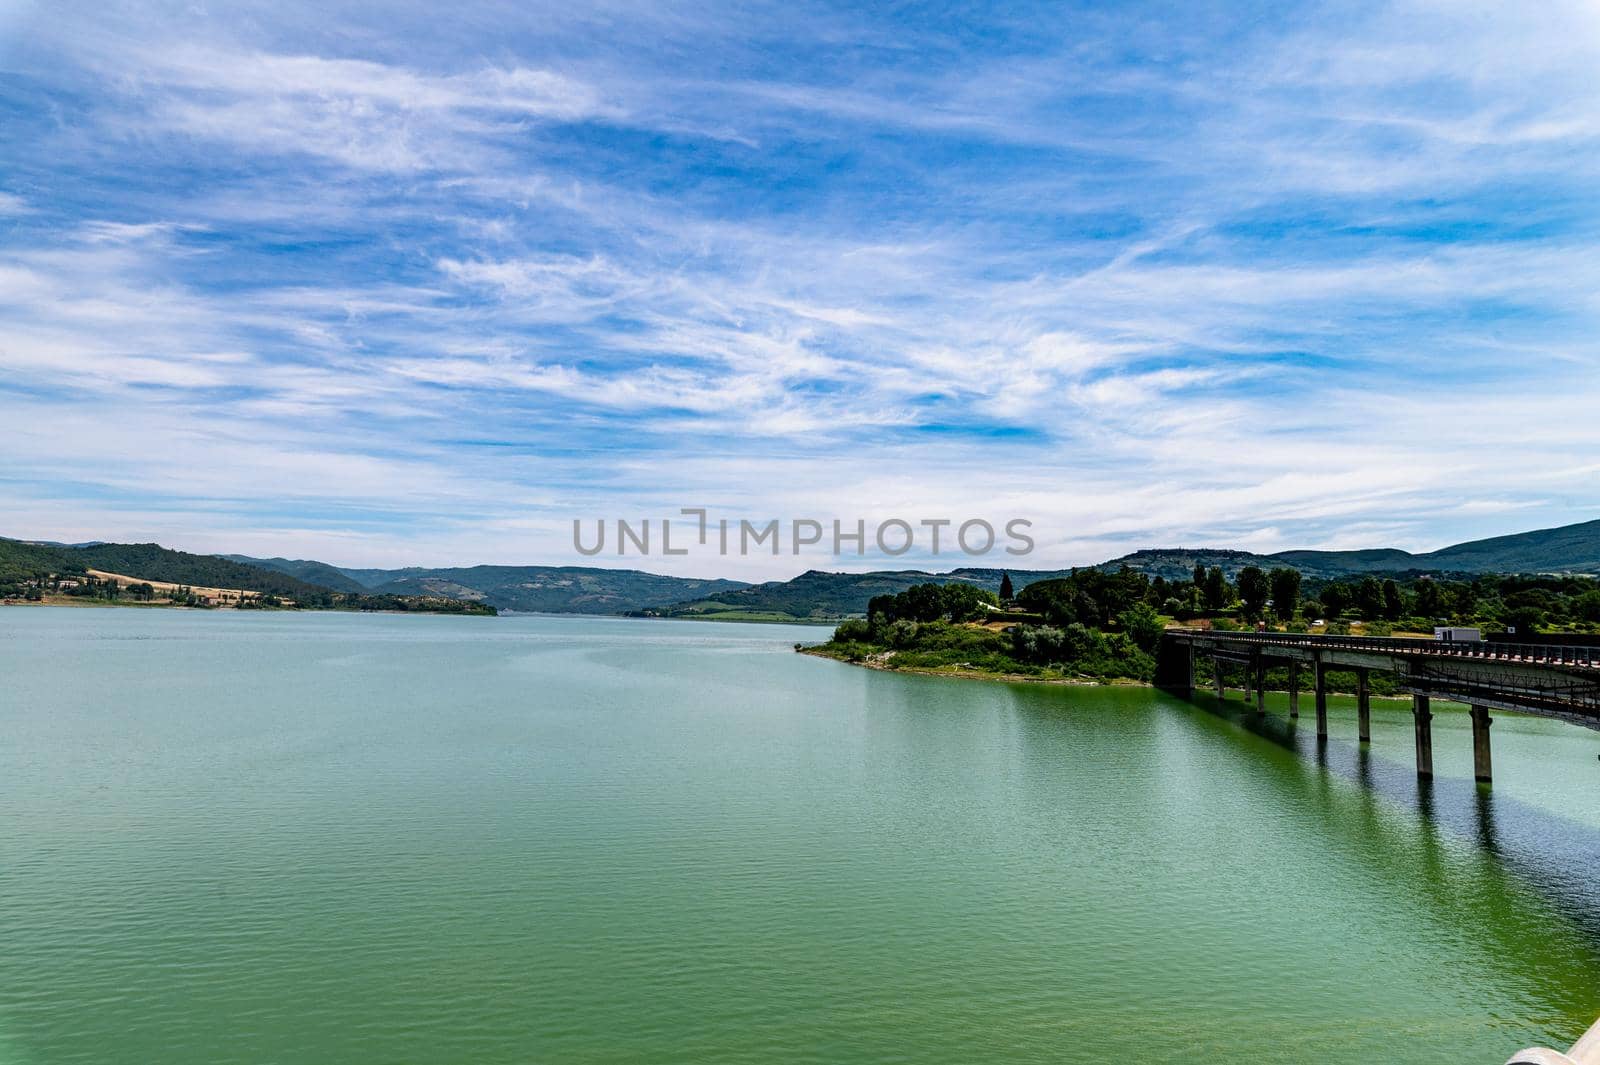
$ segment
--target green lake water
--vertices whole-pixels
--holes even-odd
[[[1408,710],[1379,703],[1369,752],[1357,748],[1353,707],[1335,699],[1327,749],[1275,713],[1258,723],[1206,697],[1192,705],[1147,689],[1013,686],[883,674],[792,653],[822,629],[537,617],[495,619],[18,608],[0,610],[0,1063],[515,1063],[1442,1062],[1497,1065],[1522,1044],[1570,1042],[1600,1011],[1600,735],[1561,723],[1498,715],[1493,792],[1473,786],[1466,716],[1435,718],[1436,783],[1418,791]]]

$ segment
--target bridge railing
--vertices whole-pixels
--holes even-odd
[[[1463,659],[1515,663],[1600,668],[1600,648],[1559,644],[1513,643],[1498,641],[1455,641],[1408,637],[1343,636],[1182,628],[1167,629],[1174,635],[1310,649],[1320,648],[1395,654],[1435,656]]]
[[[1600,1020],[1564,1054],[1545,1048],[1530,1048],[1519,1052],[1511,1057],[1505,1065],[1600,1065]]]

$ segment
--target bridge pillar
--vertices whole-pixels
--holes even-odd
[[[1192,699],[1195,693],[1197,680],[1195,647],[1193,642],[1189,640],[1186,644],[1186,697]]]
[[[1291,659],[1289,670],[1289,717],[1296,720],[1299,715],[1299,685],[1300,663],[1298,659]]]
[[[1431,778],[1433,774],[1430,697],[1425,695],[1413,694],[1413,708],[1416,751],[1417,773],[1419,778]]]
[[[1267,664],[1265,657],[1258,655],[1256,659],[1255,667],[1256,709],[1257,715],[1265,715],[1266,694],[1265,689]]]
[[[1314,685],[1317,737],[1319,741],[1326,741],[1328,737],[1326,671],[1325,664],[1319,659],[1314,666]]]
[[[1370,743],[1370,704],[1369,671],[1364,668],[1356,669],[1357,679],[1358,721],[1358,735],[1360,743]]]
[[[1491,782],[1492,776],[1490,741],[1490,727],[1492,723],[1488,706],[1474,705],[1471,709],[1471,716],[1473,727],[1473,740],[1475,779],[1480,782]]]
[[[1224,698],[1224,687],[1223,664],[1221,659],[1213,655],[1213,668],[1216,697],[1221,702]]]

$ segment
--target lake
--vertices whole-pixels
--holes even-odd
[[[1310,728],[1241,717],[1239,702],[1189,704],[1149,689],[1009,685],[885,674],[792,653],[827,631],[773,626],[541,617],[485,618],[11,607],[0,611],[0,1063],[260,1063],[1283,1062],[1499,1062],[1526,1043],[1567,1044],[1600,1014],[1600,735],[1556,722],[1497,715],[1493,792],[1474,787],[1466,716],[1440,712],[1433,725],[1438,781],[1419,791],[1405,706],[1377,702],[1370,750],[1356,746],[1353,705],[1333,700],[1333,739],[1320,754]]]

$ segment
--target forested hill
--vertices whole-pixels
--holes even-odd
[[[1114,572],[1125,566],[1147,576],[1189,580],[1196,566],[1220,567],[1230,580],[1246,567],[1290,567],[1315,580],[1369,574],[1600,574],[1600,520],[1568,526],[1465,543],[1422,554],[1389,548],[1344,551],[1295,550],[1269,554],[1222,548],[1145,549],[1102,563],[1098,568]],[[896,571],[853,573],[810,571],[788,581],[769,582],[734,592],[653,607],[649,614],[683,617],[756,616],[788,620],[822,620],[861,615],[872,596],[900,593],[916,583],[965,581],[990,591],[998,590],[1001,570],[968,567],[943,573]],[[1009,570],[1016,592],[1033,582],[1067,575],[1070,571]]]
[[[637,570],[573,566],[537,566],[409,567],[395,570],[339,568],[308,560],[232,558],[298,576],[332,588],[328,571],[356,585],[356,590],[379,594],[440,596],[483,602],[504,610],[553,613],[622,614],[666,603],[735,591],[749,586],[734,580],[671,577]]]
[[[71,555],[70,549],[28,543],[15,540],[0,538],[0,586],[55,574],[64,575],[82,574],[85,568],[82,562]]]
[[[1440,568],[1470,572],[1550,572],[1600,574],[1600,519],[1592,521],[1551,529],[1502,536],[1459,544],[1424,555],[1414,556]]]
[[[329,564],[312,560],[292,560],[280,557],[264,559],[241,555],[225,555],[220,557],[245,565],[277,572],[319,587],[341,592],[364,593],[374,586],[362,582],[355,576]]]
[[[478,599],[500,608],[527,612],[623,614],[661,602],[730,592],[747,587],[743,582],[673,577],[638,571],[583,567],[501,566],[480,566],[426,571],[378,585],[373,592],[396,594],[426,594]]]
[[[0,539],[0,585],[52,574],[69,575],[95,569],[147,581],[160,581],[192,586],[251,590],[311,603],[345,602],[350,597],[458,600],[500,609],[556,613],[623,614],[659,604],[731,592],[748,586],[740,581],[665,576],[636,570],[589,567],[508,566],[345,570],[319,561],[191,554],[152,544],[97,543],[78,547],[36,544]]]
[[[1104,563],[1101,568],[1116,569],[1124,565],[1151,576],[1183,580],[1191,575],[1196,564],[1221,567],[1230,578],[1246,566],[1295,568],[1308,577],[1339,577],[1368,573],[1555,574],[1600,575],[1600,519],[1577,524],[1467,542],[1428,552],[1414,553],[1392,548],[1341,551],[1293,550],[1263,554],[1228,549],[1194,548],[1145,549]]]
[[[1016,591],[1035,581],[1064,576],[1072,571],[1030,571],[981,568],[964,568],[942,573],[909,570],[848,573],[811,570],[789,581],[769,582],[690,601],[657,605],[647,613],[657,616],[702,618],[756,616],[779,620],[828,620],[862,614],[873,596],[898,594],[918,584],[963,582],[990,591],[998,591],[1003,573],[1009,571]]]
[[[812,570],[790,580],[750,585],[739,581],[672,577],[638,570],[577,566],[489,566],[355,570],[312,560],[199,555],[148,544],[91,543],[74,546],[0,540],[0,582],[28,579],[45,572],[78,573],[87,568],[201,587],[239,588],[294,598],[369,595],[442,597],[520,611],[601,614],[643,613],[655,616],[823,620],[860,614],[874,595],[897,594],[918,583],[959,581],[997,592],[1002,570],[967,566],[940,574],[908,570],[846,573]],[[1488,574],[1600,574],[1600,520],[1465,543],[1421,554],[1390,548],[1349,551],[1295,550],[1264,554],[1221,548],[1144,549],[1100,565],[1111,572],[1126,566],[1150,577],[1189,580],[1196,566],[1220,567],[1231,580],[1246,566],[1295,568],[1311,579],[1338,579],[1355,575]],[[1008,570],[1016,592],[1038,580],[1063,576],[1071,571]]]
[[[326,589],[277,571],[238,562],[221,556],[193,554],[165,548],[153,543],[137,544],[100,543],[88,547],[61,549],[65,554],[85,567],[130,576],[149,581],[161,581],[200,587],[242,589],[289,597],[303,596]]]
[[[1221,568],[1231,580],[1242,568],[1253,566],[1267,570],[1284,566],[1296,569],[1310,578],[1341,577],[1355,574],[1421,572],[1430,568],[1420,556],[1396,549],[1379,549],[1351,551],[1294,550],[1268,554],[1222,548],[1178,548],[1142,549],[1100,564],[1101,570],[1116,571],[1125,566],[1152,578],[1159,576],[1169,580],[1185,580],[1191,576],[1196,566]]]

